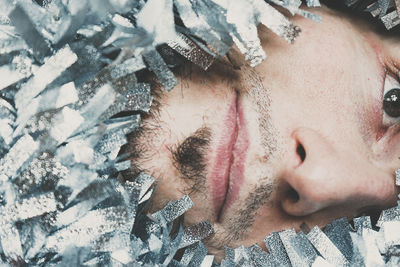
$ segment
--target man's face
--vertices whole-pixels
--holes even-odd
[[[145,120],[142,134],[130,143],[141,151],[132,162],[158,178],[158,188],[150,209],[156,210],[162,207],[170,200],[189,194],[195,205],[185,214],[184,224],[188,226],[208,219],[213,225],[216,233],[206,241],[210,253],[221,255],[224,244],[233,247],[258,243],[262,246],[263,237],[274,231],[290,228],[298,229],[303,222],[310,227],[317,225],[322,226],[336,218],[351,217],[372,212],[395,205],[398,191],[394,181],[394,169],[400,165],[400,125],[397,118],[388,116],[383,108],[383,96],[393,88],[400,88],[397,75],[400,57],[400,46],[396,40],[377,35],[359,22],[356,27],[347,19],[325,8],[317,12],[323,17],[322,24],[297,17],[292,20],[303,30],[293,45],[289,44],[264,28],[260,29],[262,43],[268,58],[254,69],[244,65],[232,73],[220,63],[205,74],[192,69],[182,72],[179,85],[172,91],[161,95],[159,109],[156,115]],[[232,61],[239,61],[236,55],[230,54]]]

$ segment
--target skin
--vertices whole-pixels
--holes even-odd
[[[159,108],[155,114],[144,121],[144,126],[152,131],[131,140],[132,144],[142,144],[141,155],[131,161],[159,179],[156,193],[149,211],[160,209],[171,199],[178,199],[188,193],[195,205],[184,215],[184,225],[191,225],[208,219],[214,225],[215,233],[205,242],[211,253],[223,258],[223,245],[234,247],[256,243],[265,248],[262,241],[270,232],[291,228],[299,230],[302,222],[311,228],[316,225],[322,227],[334,219],[344,217],[350,219],[363,213],[374,215],[377,211],[395,205],[399,189],[395,186],[394,171],[400,164],[400,137],[397,119],[388,117],[382,109],[383,89],[386,77],[396,77],[390,86],[397,85],[397,63],[400,58],[400,47],[394,39],[374,33],[371,28],[361,22],[355,22],[324,7],[313,12],[322,15],[323,21],[318,23],[297,16],[291,21],[303,30],[293,45],[262,27],[258,28],[262,44],[269,57],[255,68],[249,68],[235,50],[230,52],[231,61],[241,68],[234,70],[223,61],[204,73],[190,66],[181,72],[178,87],[158,98]],[[243,160],[244,178],[239,187],[236,199],[221,213],[214,209],[212,173],[215,169],[217,151],[226,137],[224,131],[232,102],[235,96],[239,97],[243,111],[246,131],[247,152]],[[191,172],[192,178],[185,177],[173,155],[186,139],[197,135],[202,144],[192,142],[192,148],[197,146],[198,164],[202,164],[197,173]],[[196,154],[189,149],[184,156]]]

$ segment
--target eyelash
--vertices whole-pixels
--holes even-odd
[[[388,128],[400,122],[400,117],[393,117],[387,114],[387,113],[384,108],[384,100],[386,93],[392,90],[392,89],[399,88],[400,90],[400,84],[398,75],[395,74],[391,71],[387,70],[385,74],[383,90],[382,95],[382,126],[386,128]]]

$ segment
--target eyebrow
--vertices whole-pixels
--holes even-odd
[[[211,130],[207,127],[202,127],[188,137],[177,146],[175,148],[171,148],[170,150],[172,157],[172,164],[181,175],[182,178],[188,182],[191,186],[191,192],[197,191],[204,187],[206,176],[206,154],[208,150],[211,138]]]

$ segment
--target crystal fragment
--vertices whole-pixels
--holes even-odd
[[[279,233],[275,232],[273,232],[264,239],[264,242],[268,250],[277,262],[278,262],[280,266],[290,266],[290,260],[288,256],[284,246],[279,236]]]
[[[357,232],[361,234],[362,230],[365,228],[372,229],[372,227],[371,218],[368,216],[362,216],[360,217],[354,218],[354,227]]]
[[[248,254],[247,253],[247,249],[242,245],[234,249],[235,256],[234,259],[236,265],[247,267],[250,267],[250,259]]]
[[[152,195],[155,190],[155,188],[152,188],[146,192],[144,196],[140,199],[139,204],[141,204],[149,200],[150,200]]]
[[[49,229],[45,226],[48,224],[45,220],[46,216],[41,216],[43,217],[38,217],[23,221],[25,222],[21,225],[19,230],[21,239],[21,243],[23,244],[23,249],[25,257],[25,260],[29,261],[33,258],[38,254],[46,239],[46,237],[49,233]]]
[[[321,22],[322,19],[321,16],[305,10],[299,9],[296,12],[296,14],[300,15],[308,19],[312,20],[316,22]],[[300,30],[300,28],[297,28],[297,30]],[[300,33],[300,31],[297,33],[296,34]]]
[[[39,30],[34,26],[33,22],[29,16],[23,8],[19,4],[18,3],[10,13],[9,17],[17,32],[19,32],[25,41],[32,49],[35,57],[39,62],[43,62],[44,58],[50,53],[50,49],[49,45],[41,34]]]
[[[173,240],[168,242],[168,239],[170,238],[165,238],[164,247],[166,247],[165,252],[167,252],[169,254],[166,258],[163,263],[165,265],[169,264],[173,259],[180,247],[180,244],[182,240],[183,234],[182,226],[180,225],[178,232]]]
[[[312,7],[320,7],[321,5],[319,1],[320,0],[307,0],[307,6]]]
[[[81,135],[77,135],[69,139],[69,141],[66,145],[61,147],[57,152],[57,157],[64,165],[69,166],[80,163],[91,165],[91,169],[100,169],[103,163],[105,165],[106,158],[99,156],[102,155],[94,151],[93,147],[101,137],[103,130],[103,125],[99,125],[96,132],[86,135],[86,133],[82,133]]]
[[[15,111],[13,107],[5,100],[0,98],[0,136],[3,141],[7,147],[7,151],[9,150],[8,146],[12,143],[13,139],[14,124],[15,118]]]
[[[176,51],[187,59],[199,66],[206,71],[211,65],[215,59],[214,57],[207,53],[199,47],[191,40],[181,33],[177,33],[177,38],[168,42],[168,45]]]
[[[0,119],[9,119],[10,121],[14,121],[15,117],[15,110],[11,104],[5,100],[1,98],[0,99]]]
[[[4,142],[4,138],[1,136],[2,134],[1,132],[0,135],[0,158],[1,158],[8,152],[10,148],[8,144],[6,144],[5,140]],[[0,121],[0,128],[2,127],[2,123]],[[10,130],[12,130],[11,128]]]
[[[117,95],[113,88],[108,83],[99,88],[95,95],[90,99],[88,103],[81,108],[80,112],[86,123],[81,127],[80,127],[79,131],[82,131],[96,124],[102,120],[102,116],[106,113],[108,117],[110,107],[113,105]],[[112,115],[114,114],[109,114]]]
[[[0,0],[0,5],[4,8],[0,9],[0,24],[10,24],[10,22],[8,16],[9,12],[12,10],[13,6],[11,2],[11,0]],[[2,262],[0,259],[0,263]]]
[[[27,55],[25,51],[21,51],[20,54],[13,57],[11,62],[11,66],[13,70],[17,71],[23,75],[23,76],[28,77],[34,72],[32,71],[36,71],[37,65],[33,64],[33,60]]]
[[[127,75],[112,81],[112,85],[118,93],[124,95],[130,90],[135,87],[137,83],[137,79],[135,74],[133,73]]]
[[[365,229],[362,233],[361,237],[351,232],[352,242],[353,240],[353,245],[356,249],[357,252],[360,252],[363,262],[365,266],[383,266],[384,264],[380,251],[380,248],[378,248],[379,242],[379,238],[381,237],[379,233],[371,229]],[[382,247],[384,246],[382,243]]]
[[[218,34],[206,20],[206,18],[211,16],[210,12],[211,10],[209,8],[205,14],[200,14],[199,10],[194,10],[193,6],[189,0],[175,0],[174,3],[185,26],[191,30],[191,32],[202,39],[210,46],[210,50],[215,51],[216,55],[222,56],[226,54],[230,49],[232,44],[232,39],[223,40]],[[212,19],[217,20],[223,21],[225,18],[221,17],[222,11],[218,17]],[[218,23],[216,26],[221,27]]]
[[[56,109],[64,106],[70,104],[75,103],[78,99],[77,93],[73,82],[69,82],[56,89],[46,91],[45,93],[34,99],[38,99],[41,103],[38,105],[38,109],[36,109],[35,113],[41,112],[47,109]],[[45,102],[53,102],[52,104],[48,104]],[[47,106],[44,105],[46,104]]]
[[[132,57],[117,65],[113,66],[110,70],[111,79],[116,80],[123,77],[127,75],[138,71],[145,68],[146,67],[141,57]]]
[[[384,16],[381,17],[381,20],[384,24],[387,29],[390,29],[400,24],[400,18],[399,14],[397,10],[395,10],[389,13]]]
[[[166,222],[171,222],[180,216],[185,212],[190,209],[193,205],[194,204],[188,195],[185,195],[180,199],[176,201],[171,201],[162,209],[152,214],[152,217],[157,220],[161,220],[161,217],[165,218]]]
[[[249,61],[250,66],[255,66],[262,62],[266,57],[265,53],[261,46],[261,43],[258,37],[257,28],[255,18],[257,17],[256,12],[259,10],[253,6],[249,5],[246,1],[239,1],[233,5],[229,5],[227,12],[227,22],[235,25],[236,29],[236,33],[233,37],[233,39],[236,44],[241,52],[245,55],[245,59]],[[258,8],[265,8],[263,4]],[[265,7],[270,7],[267,3]]]
[[[187,266],[190,262],[196,252],[196,251],[198,247],[198,243],[196,243],[191,245],[185,249],[181,259],[179,263],[185,266]]]
[[[104,254],[99,255],[101,256],[96,256],[91,258],[87,260],[83,263],[86,266],[104,266],[108,265],[106,264],[109,260],[109,256]]]
[[[115,14],[112,18],[112,23],[118,28],[123,28],[123,32],[129,32],[135,28],[134,24],[127,18],[118,14]],[[107,45],[106,43],[105,45]]]
[[[361,0],[346,0],[344,1],[347,6],[352,6]]]
[[[22,244],[21,244],[19,232],[13,224],[3,224],[1,225],[0,234],[1,246],[5,255],[10,263],[12,262],[16,262],[24,266],[25,262],[20,262],[24,260],[23,259]]]
[[[398,256],[396,256],[400,253],[398,251],[396,254],[391,256],[389,261],[385,263],[386,266],[391,267],[395,267],[400,266],[400,257]]]
[[[25,135],[18,139],[18,140],[12,147],[8,153],[4,157],[0,159],[0,181],[7,181],[8,179],[17,175],[18,171],[23,169],[24,164],[30,160],[39,147],[38,142],[34,141],[30,135]]]
[[[61,45],[71,40],[78,33],[80,28],[85,26],[85,22],[89,22],[89,20],[93,20],[93,16],[88,15],[90,9],[88,5],[88,1],[69,1],[67,5],[68,5],[70,9],[68,13],[64,12],[65,6],[61,5],[56,1],[49,0],[50,4],[55,4],[51,7],[58,6],[53,9],[58,9],[53,15],[50,22],[42,27],[47,28],[51,35],[51,41],[57,45]],[[46,8],[47,11],[52,8]]]
[[[388,209],[382,211],[378,220],[376,224],[379,228],[380,227],[382,226],[384,222],[391,221],[400,221],[400,207],[398,206]]]
[[[316,226],[307,234],[307,238],[320,254],[323,257],[329,262],[334,265],[343,266],[349,266],[349,263],[342,253],[339,250],[321,230]]]
[[[157,77],[166,90],[170,91],[171,90],[178,84],[177,80],[172,72],[168,67],[164,61],[159,53],[155,50],[152,50],[143,55],[143,57],[148,66],[148,67]]]
[[[59,228],[70,224],[84,216],[88,212],[97,204],[109,197],[115,195],[115,190],[109,182],[94,182],[83,191],[79,194],[83,196],[79,198],[80,202],[73,206],[57,214],[53,225]]]
[[[21,88],[15,96],[15,104],[18,109],[24,109],[27,104],[36,96],[46,88],[46,86],[56,79],[61,73],[75,62],[76,62],[77,58],[76,54],[72,52],[67,44],[65,47],[61,49],[54,55],[46,60],[44,64],[34,73],[34,76],[21,86]]]
[[[30,61],[25,61],[25,63],[20,64],[17,68],[17,66],[12,64],[8,65],[4,65],[0,67],[0,77],[2,77],[2,79],[0,79],[0,90],[5,88],[21,80],[30,76],[31,74]]]
[[[30,103],[23,109],[18,110],[18,116],[17,123],[18,127],[15,131],[15,135],[22,131],[21,127],[24,127],[28,120],[33,114],[37,114],[44,111],[60,108],[69,104],[75,103],[78,99],[77,93],[73,82],[71,82],[61,86],[61,87],[46,91],[46,92],[32,99]]]
[[[11,53],[15,51],[23,50],[27,50],[28,48],[25,42],[21,37],[16,34],[15,29],[13,26],[5,25],[0,25],[0,55],[5,55]],[[4,6],[0,3],[0,4],[3,8]]]
[[[43,194],[36,197],[32,197],[27,199],[23,199],[18,202],[1,207],[0,208],[0,221],[1,225],[12,223],[19,220],[23,220],[37,216],[49,212],[56,210],[56,201],[53,193],[46,193],[48,194]]]
[[[320,256],[318,256],[312,265],[312,267],[334,267],[336,266],[330,263]]]
[[[70,81],[74,81],[76,87],[81,87],[86,82],[96,77],[96,76],[104,67],[104,62],[102,62],[102,55],[98,49],[92,44],[84,41],[70,43],[71,50],[76,54],[79,59],[73,64],[69,68],[65,73],[57,79],[61,81],[61,83],[65,83]]]
[[[263,267],[263,266],[267,267],[271,267],[278,266],[278,264],[272,256],[272,255],[264,251],[256,244],[254,245],[253,245],[248,248],[252,264],[257,267]]]
[[[190,245],[194,244],[194,243],[204,239],[205,238],[214,233],[214,230],[211,224],[207,221],[203,221],[195,225],[190,226],[185,228],[184,231],[181,244],[180,243],[180,248],[183,248]]]
[[[117,250],[112,252],[111,257],[121,263],[125,265],[126,265],[132,262],[133,258],[131,256],[129,252],[129,249],[126,248],[124,249]]]
[[[131,167],[131,162],[130,160],[126,160],[126,161],[119,162],[114,164],[114,165],[116,172],[120,172],[128,169]],[[119,151],[119,148],[118,149]]]
[[[351,228],[346,218],[342,218],[340,219],[334,220],[334,221],[330,223],[324,228],[324,232],[327,236],[333,243],[343,254],[349,262],[352,259],[353,255],[353,250],[352,243],[350,235]]]
[[[285,248],[291,263],[294,266],[310,266],[314,261],[317,256],[316,252],[311,245],[302,231],[298,234],[293,230],[288,230],[279,232],[279,236]]]
[[[116,94],[114,102],[105,110],[97,120],[99,121],[103,121],[108,119],[117,114],[124,111],[126,106],[127,100],[124,95]]]
[[[53,126],[50,130],[50,136],[59,143],[64,141],[76,131],[80,125],[84,122],[84,118],[79,111],[74,110],[66,106],[56,115],[53,121]]]
[[[122,186],[124,190],[120,190],[122,191],[121,193],[124,200],[128,208],[127,212],[128,212],[129,219],[129,224],[128,224],[121,229],[121,231],[123,231],[127,233],[131,233],[131,229],[136,217],[136,214],[139,200],[139,196],[141,191],[141,187],[139,184],[128,181],[126,181]]]
[[[133,228],[133,231],[136,236],[143,240],[147,240],[152,233],[160,234],[161,230],[161,229],[160,225],[153,220],[152,221],[149,217],[142,213],[138,213],[136,217]]]
[[[125,232],[118,229],[118,230],[112,233],[106,235],[96,241],[95,248],[96,251],[110,251],[110,252],[114,251],[125,250],[125,249],[129,251],[131,247],[131,245],[130,234]],[[131,251],[131,255],[134,256],[135,252]],[[140,249],[142,247],[140,246],[136,248]]]
[[[154,37],[154,41],[153,45],[157,45],[163,43],[165,43],[176,38],[175,33],[175,27],[173,11],[173,4],[172,0],[148,0],[146,4],[141,10],[137,16],[137,25],[144,29]]]
[[[362,255],[361,254],[360,248],[363,249],[365,248],[361,246],[360,246],[363,241],[363,240],[360,233],[349,232],[352,240],[353,252],[353,257],[351,260],[350,265],[353,266],[365,266],[364,260]]]
[[[125,93],[125,96],[128,100],[125,109],[129,111],[141,111],[148,112],[150,109],[153,99],[153,98],[150,93],[150,85],[148,84],[143,83],[139,83],[131,90]]]
[[[50,42],[54,43],[54,36],[62,32],[63,30],[63,26],[65,27],[66,22],[65,19],[65,14],[59,8],[63,8],[54,4],[50,7],[44,8],[34,2],[24,1],[19,1],[19,4],[27,14],[30,19],[35,27],[45,39],[50,41]]]
[[[104,154],[120,148],[123,145],[127,143],[127,140],[126,135],[123,131],[119,130],[115,130],[105,134],[98,144],[95,149],[100,153]]]
[[[381,14],[381,10],[379,6],[379,3],[377,2],[370,4],[366,9],[365,11],[370,12],[373,17],[375,17]]]
[[[69,172],[64,178],[59,180],[57,187],[63,186],[72,189],[68,197],[68,201],[72,201],[81,191],[98,178],[98,173],[92,170],[88,170],[83,164],[76,164],[69,168]]]
[[[387,222],[383,222],[381,228],[379,232],[381,235],[383,239],[385,251],[386,253],[390,247],[396,246],[400,246],[400,221],[389,221]]]
[[[234,260],[235,256],[235,253],[233,249],[229,247],[225,247],[225,258],[221,261],[221,265],[219,266],[224,267],[234,266],[236,265]]]
[[[293,43],[296,38],[300,33],[300,29],[292,24],[279,12],[270,5],[261,0],[257,0],[254,8],[255,8],[260,16],[257,20],[266,26],[274,32],[288,41],[288,42]]]
[[[151,235],[150,233],[150,238],[147,240],[148,244],[149,250],[154,253],[159,253],[159,252],[162,248],[163,243],[162,242],[159,238],[155,236],[156,235],[152,233]]]
[[[389,1],[387,0],[378,0],[378,4],[379,6],[380,12],[379,16],[381,17],[385,15],[386,14],[388,10],[392,3],[393,5],[394,3],[394,2],[390,0]]]
[[[55,233],[48,237],[44,247],[48,250],[60,252],[65,251],[68,247],[72,245],[77,247],[82,246],[89,246],[91,241],[92,242],[99,238],[103,235],[114,231],[128,222],[126,220],[126,211],[124,207],[117,206],[108,208],[90,211],[84,217],[65,228],[55,232]]]
[[[206,255],[203,260],[200,266],[203,267],[209,267],[213,266],[214,259],[214,255]]]
[[[208,250],[207,249],[202,242],[198,242],[194,244],[188,249],[185,252],[180,263],[185,265],[186,266],[201,266],[202,263],[206,255]]]
[[[148,191],[153,184],[154,184],[155,180],[153,177],[143,172],[141,172],[137,177],[135,180],[135,183],[139,186],[141,190],[140,191],[139,200],[141,200],[144,196],[147,191],[148,193]]]

